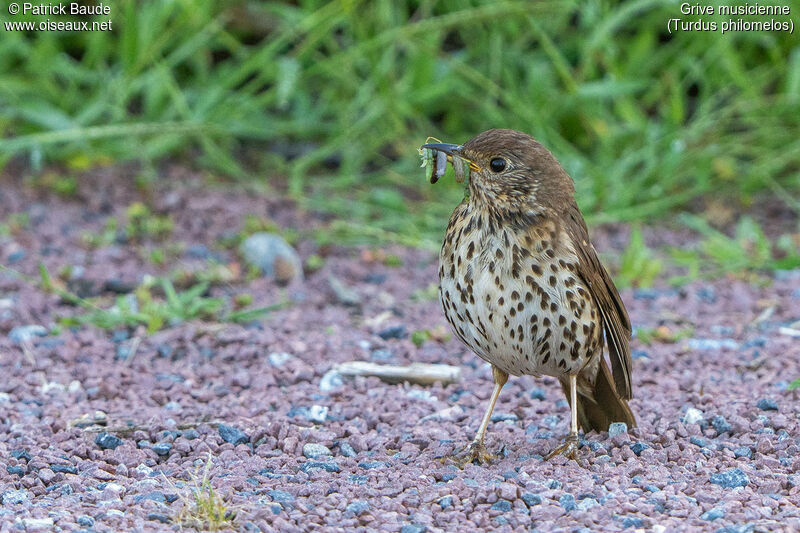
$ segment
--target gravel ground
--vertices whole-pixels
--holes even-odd
[[[230,528],[244,531],[366,529],[411,532],[463,529],[756,531],[800,529],[800,404],[787,383],[800,375],[800,340],[789,335],[800,318],[800,271],[783,273],[762,287],[731,279],[695,283],[676,289],[625,290],[622,294],[636,328],[662,334],[649,345],[634,339],[634,407],[640,427],[584,436],[580,466],[561,457],[545,463],[541,456],[558,444],[568,428],[569,410],[555,379],[513,378],[502,392],[486,442],[499,456],[491,465],[457,468],[448,457],[472,439],[491,389],[490,369],[455,340],[434,338],[417,347],[410,339],[414,331],[447,327],[437,301],[416,293],[436,280],[436,256],[430,252],[388,248],[403,264],[389,267],[374,250],[316,246],[307,238],[297,246],[303,260],[313,253],[326,256],[325,266],[284,288],[265,278],[229,282],[212,290],[218,297],[249,291],[258,306],[289,300],[291,304],[249,325],[190,322],[147,336],[141,329],[109,332],[89,327],[49,333],[59,316],[74,315],[78,310],[8,271],[0,271],[0,365],[8,378],[0,386],[0,530],[178,530],[176,521],[202,468],[210,461],[210,484],[237,516]],[[35,278],[40,260],[54,273],[72,265],[70,288],[91,295],[137,283],[145,273],[163,275],[171,269],[206,270],[210,258],[235,265],[236,253],[217,244],[241,228],[245,212],[268,216],[283,227],[309,227],[322,219],[262,194],[213,190],[189,174],[175,169],[150,201],[177,221],[171,242],[185,243],[184,252],[167,268],[143,260],[152,245],[109,244],[93,251],[81,243],[83,232],[101,232],[109,216],[120,216],[138,197],[126,168],[97,171],[81,181],[79,197],[65,200],[27,188],[21,180],[5,175],[0,193],[0,222],[15,212],[27,212],[31,226],[0,237],[0,263]],[[462,367],[462,382],[445,386],[390,385],[373,378],[343,378],[330,370],[349,359],[391,364],[445,363]],[[624,227],[598,231],[597,246],[609,252],[624,242]],[[668,230],[650,230],[658,242],[670,241]],[[331,290],[331,276],[350,291]]]

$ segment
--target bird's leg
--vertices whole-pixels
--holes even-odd
[[[579,442],[578,435],[577,410],[577,375],[569,375],[570,393],[570,402],[571,414],[570,433],[566,438],[564,443],[549,453],[544,460],[549,460],[557,455],[563,455],[569,458],[577,461],[577,451]]]
[[[492,364],[492,371],[494,383],[494,387],[489,404],[477,433],[473,441],[467,448],[463,457],[459,458],[458,462],[463,466],[476,460],[480,463],[486,463],[492,459],[492,454],[488,452],[484,444],[484,438],[487,427],[490,421],[493,410],[502,388],[508,379],[508,374]]]

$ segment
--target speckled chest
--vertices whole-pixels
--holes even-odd
[[[493,224],[487,215],[471,213],[461,205],[451,219],[440,255],[440,299],[446,316],[458,337],[480,357],[513,375],[529,374],[559,376],[576,373],[602,349],[598,312],[588,289],[577,272],[577,259],[566,236],[560,234],[557,226],[548,220],[529,227]]]

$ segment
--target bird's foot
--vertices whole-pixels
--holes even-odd
[[[487,449],[482,441],[475,440],[462,453],[453,457],[453,458],[462,470],[467,464],[477,461],[480,464],[485,464],[491,461],[494,457]]]
[[[545,458],[545,460],[549,460],[558,455],[563,455],[579,463],[578,458],[577,451],[579,447],[579,441],[577,433],[568,435],[563,443],[548,454]]]

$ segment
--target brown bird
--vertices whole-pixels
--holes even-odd
[[[495,129],[483,132],[463,145],[435,143],[422,146],[468,162],[470,170],[467,196],[451,215],[440,254],[439,293],[444,312],[457,337],[492,366],[494,386],[487,411],[463,461],[489,461],[492,456],[485,448],[484,435],[497,399],[509,375],[554,376],[560,381],[571,408],[570,432],[564,443],[546,457],[563,454],[575,459],[579,429],[605,431],[612,422],[624,422],[631,428],[636,422],[626,400],[632,398],[630,340],[631,327],[627,311],[610,277],[589,240],[586,224],[574,199],[575,189],[571,178],[548,150],[526,133],[503,129]],[[604,345],[608,346],[611,372],[603,356]]]

